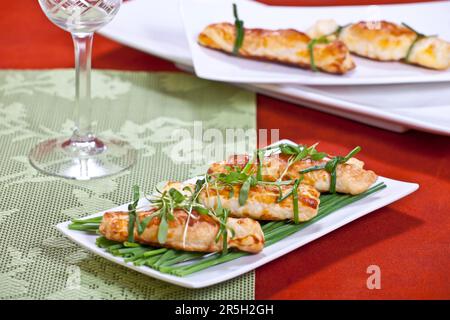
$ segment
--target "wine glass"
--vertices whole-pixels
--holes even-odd
[[[136,150],[123,140],[101,138],[97,137],[92,130],[91,113],[93,105],[91,99],[91,84],[90,77],[93,34],[96,30],[110,22],[119,10],[122,0],[39,0],[40,6],[50,20],[59,27],[71,33],[75,49],[75,98],[74,109],[76,117],[75,126],[72,137],[56,138],[42,142],[33,148],[29,155],[30,162],[36,169],[51,175],[80,180],[85,180],[112,175],[128,168],[136,162]]]

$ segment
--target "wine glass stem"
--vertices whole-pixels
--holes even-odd
[[[75,83],[76,87],[75,100],[75,127],[72,138],[71,137],[72,142],[88,142],[92,141],[96,138],[92,132],[91,113],[92,113],[91,106],[91,58],[93,37],[93,33],[85,33],[81,34],[72,34],[75,51],[75,62],[76,76]]]

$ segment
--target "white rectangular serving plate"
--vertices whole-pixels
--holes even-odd
[[[356,85],[406,83],[421,83],[450,81],[450,70],[438,71],[410,65],[398,62],[379,62],[353,56],[357,68],[344,75],[334,75],[321,72],[314,72],[296,67],[242,58],[220,52],[200,46],[197,41],[198,36],[207,25],[220,22],[227,22],[234,23],[232,8],[233,3],[238,4],[239,18],[243,20],[246,28],[281,29],[293,28],[304,32],[319,19],[334,19],[340,25],[358,22],[362,20],[385,20],[400,23],[404,22],[425,34],[438,34],[442,38],[450,41],[450,2],[440,2],[433,4],[422,4],[369,6],[295,7],[269,6],[252,1],[242,0],[182,0],[181,5],[181,11],[187,37],[193,60],[196,75],[202,78],[213,80],[240,83],[270,83],[275,84],[284,83],[293,83],[307,85]]]
[[[396,132],[402,132],[412,129],[450,136],[450,85],[446,83],[423,84],[368,86],[313,86],[262,84],[239,84],[247,89],[314,109]],[[179,0],[152,1],[142,0],[134,0],[125,3],[114,20],[105,27],[101,29],[99,33],[118,42],[142,51],[174,62],[183,70],[193,72],[193,63],[184,31],[179,10]],[[423,3],[431,8],[435,3]],[[416,4],[403,4],[407,6]]]
[[[357,202],[336,211],[290,236],[264,249],[261,253],[242,257],[235,260],[212,267],[184,277],[179,277],[163,273],[145,266],[135,266],[131,263],[126,263],[123,258],[114,256],[103,249],[98,247],[95,242],[98,235],[94,235],[69,229],[70,220],[59,224],[55,227],[71,240],[89,251],[113,262],[157,279],[188,288],[200,288],[212,285],[234,278],[265,264],[304,245],[328,233],[365,215],[400,199],[417,190],[420,185],[380,177],[377,182],[384,182],[387,187]],[[89,218],[100,216],[107,211],[127,211],[128,203],[120,206],[87,216]],[[142,198],[138,206],[144,206],[149,203]],[[288,140],[282,140],[277,143],[294,143]]]
[[[307,85],[357,85],[403,83],[421,83],[450,81],[450,70],[441,71],[431,70],[398,62],[381,62],[353,56],[356,64],[356,69],[344,75],[333,75],[320,72],[313,72],[295,67],[237,57],[200,46],[197,41],[199,33],[210,23],[227,22],[234,23],[232,4],[237,3],[239,10],[239,18],[243,20],[246,28],[281,29],[293,28],[304,32],[319,19],[335,19],[340,26],[364,20],[385,20],[399,23],[404,22],[425,34],[438,34],[442,39],[450,40],[450,2],[439,2],[433,6],[421,4],[399,5],[367,6],[313,7],[289,7],[269,6],[252,1],[244,0],[183,0],[180,5],[186,33],[194,64],[195,72],[198,77],[213,80],[238,83],[293,83]]]

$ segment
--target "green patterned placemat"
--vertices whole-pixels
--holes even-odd
[[[27,155],[33,145],[44,139],[70,134],[72,126],[72,106],[74,82],[73,70],[52,70],[48,71],[0,71],[0,295],[0,299],[254,299],[254,272],[250,273],[221,284],[203,289],[191,290],[172,285],[143,275],[90,254],[62,236],[54,227],[57,223],[110,208],[129,201],[131,186],[136,183],[149,193],[158,181],[184,179],[204,170],[205,164],[201,159],[194,163],[175,163],[169,156],[174,147],[182,147],[185,152],[196,154],[200,152],[189,139],[174,141],[172,134],[178,128],[193,130],[193,121],[201,121],[203,128],[216,128],[224,133],[227,128],[256,129],[255,95],[228,85],[206,81],[187,75],[175,73],[150,73],[99,71],[93,73],[93,96],[95,107],[92,117],[97,120],[98,131],[105,135],[116,135],[131,142],[139,151],[138,163],[130,170],[114,177],[86,182],[79,182],[46,176],[35,171],[28,162]]]

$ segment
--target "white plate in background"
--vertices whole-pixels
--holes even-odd
[[[378,86],[308,86],[263,84],[257,85],[245,84],[245,88],[267,95],[360,122],[396,132],[403,132],[409,129],[414,129],[439,134],[450,135],[450,83],[438,83],[436,84],[392,85]],[[192,60],[179,12],[179,0],[152,1],[142,0],[134,0],[125,3],[113,21],[101,30],[100,34],[126,45],[159,57],[175,62],[183,69],[192,71]],[[438,3],[424,3],[421,5],[437,8]],[[418,4],[404,4],[396,6],[408,7]]]
[[[96,239],[99,235],[87,233],[69,229],[70,220],[59,224],[55,227],[67,237],[87,250],[111,261],[157,279],[188,288],[200,288],[216,284],[236,277],[267,263],[349,223],[365,215],[400,199],[410,194],[418,189],[419,185],[414,183],[410,183],[379,177],[377,182],[384,182],[387,187],[356,202],[334,212],[288,237],[272,245],[265,248],[260,253],[246,256],[182,277],[166,274],[145,266],[138,266],[125,262],[123,258],[114,256],[96,245]],[[128,203],[124,205],[101,212],[90,215],[84,218],[90,218],[103,215],[105,211],[127,211]],[[145,198],[139,202],[139,207],[149,204]],[[277,143],[294,143],[288,140],[282,140]]]
[[[205,27],[212,23],[227,22],[234,23],[232,8],[233,3],[238,4],[239,18],[243,20],[246,28],[281,29],[293,28],[304,32],[319,19],[326,19],[333,18],[341,25],[374,18],[373,7],[367,6],[313,7],[295,7],[269,6],[246,0],[181,0],[181,11],[187,38],[190,48],[196,75],[204,79],[238,83],[264,83],[279,84],[293,83],[305,85],[357,85],[403,83],[421,83],[450,81],[450,70],[437,71],[398,62],[379,62],[353,56],[356,64],[356,68],[344,75],[333,75],[321,72],[314,72],[296,67],[242,58],[200,46],[197,41],[198,36]],[[432,6],[421,4],[407,5],[388,5],[380,6],[377,14],[381,19],[398,23],[404,22],[425,34],[438,34],[442,38],[450,41],[450,2],[441,2]]]
[[[450,135],[450,83],[424,84],[385,85],[369,86],[314,86],[258,84],[242,84],[238,83],[237,86],[276,98],[324,112],[329,113],[388,130],[398,132],[405,132],[410,128],[440,134]],[[193,67],[177,64],[180,69],[193,73]]]

